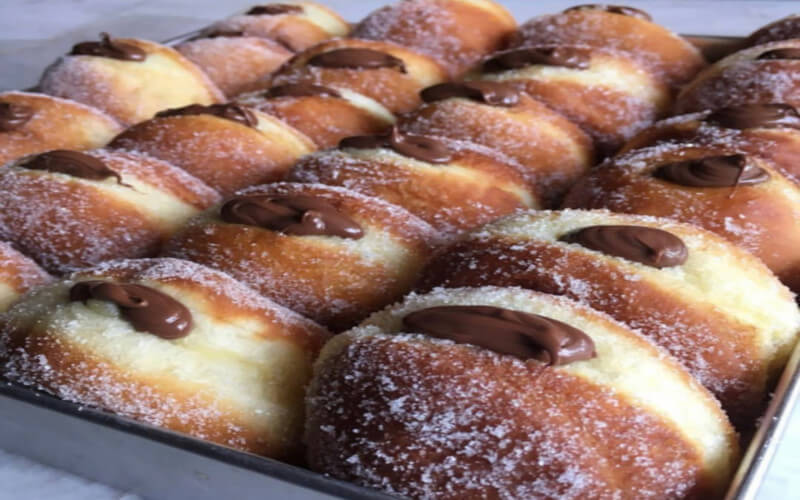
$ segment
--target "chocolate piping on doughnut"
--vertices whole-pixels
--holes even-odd
[[[641,226],[617,225],[596,225],[582,228],[562,236],[559,241],[578,244],[586,248],[658,268],[671,267],[681,265],[688,259],[688,249],[681,239],[671,233],[659,229]]]
[[[278,195],[245,195],[232,198],[221,207],[220,216],[225,222],[260,227],[291,235],[305,236],[310,235],[333,236],[351,239],[360,239],[365,234],[358,223],[342,213],[331,204],[321,199],[309,196],[295,195],[286,196]]]
[[[16,130],[25,125],[35,114],[34,109],[29,106],[14,103],[0,102],[0,132],[8,132]]]
[[[789,128],[800,129],[800,115],[794,107],[787,104],[777,103],[759,104],[755,103],[717,109],[705,117],[703,121],[727,128],[743,130],[753,128]]]
[[[449,148],[443,143],[431,137],[400,132],[396,128],[386,134],[363,136],[357,136],[345,138],[340,141],[338,147],[342,148],[369,149],[385,147],[390,148],[402,155],[422,161],[435,164],[448,163],[452,158],[452,154]]]
[[[388,68],[396,70],[402,73],[407,73],[405,63],[400,59],[392,55],[387,53],[365,48],[343,48],[329,51],[318,54],[308,59],[307,64],[311,66],[330,68],[361,69],[373,69]]]
[[[135,330],[152,334],[165,339],[172,340],[187,336],[192,328],[193,322],[191,313],[186,306],[168,295],[149,287],[136,284],[124,284],[95,280],[78,282],[70,288],[69,295],[70,301],[76,301],[85,302],[91,299],[111,302],[117,305],[121,315]]]
[[[489,73],[522,68],[535,65],[559,66],[574,69],[589,69],[591,59],[591,49],[580,47],[524,47],[501,52],[486,60],[483,64],[483,71]]]
[[[130,187],[122,182],[121,176],[116,172],[108,167],[104,162],[92,156],[80,152],[67,150],[54,150],[37,155],[17,164],[18,167],[30,170],[39,170],[63,174],[78,178],[93,180],[103,180],[114,176],[120,185]]]
[[[268,15],[298,14],[304,11],[303,7],[299,5],[275,3],[276,4],[271,4],[255,6],[248,10],[245,14],[249,16]]]
[[[734,187],[740,185],[751,185],[766,182],[770,177],[769,173],[765,170],[748,162],[747,157],[741,154],[710,156],[702,158],[663,164],[653,172],[653,176],[671,183],[689,187]]]
[[[201,105],[195,104],[182,107],[164,110],[157,113],[156,117],[186,116],[195,115],[211,115],[230,120],[249,127],[255,127],[258,123],[256,116],[248,108],[235,104],[227,103],[225,104]]]
[[[145,60],[147,56],[146,52],[140,48],[134,45],[116,40],[112,40],[108,33],[104,32],[100,34],[101,41],[92,41],[82,42],[74,45],[69,55],[86,55],[111,58],[120,60],[141,62]]]
[[[458,98],[465,98],[495,106],[511,107],[515,105],[519,102],[519,93],[507,85],[495,82],[448,82],[431,86],[421,91],[420,96],[424,102],[429,103],[455,97]]]
[[[535,359],[551,365],[561,365],[576,361],[589,359],[596,356],[594,342],[587,334],[569,325],[553,319],[519,311],[490,306],[440,306],[420,310],[410,313],[403,318],[403,325],[413,333],[420,333],[439,338],[451,340],[457,343],[474,345],[522,359]]]

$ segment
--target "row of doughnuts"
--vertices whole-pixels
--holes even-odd
[[[462,289],[413,295],[330,342],[319,361],[307,404],[307,461],[314,470],[408,496],[577,497],[647,493],[651,497],[709,497],[723,492],[738,457],[735,433],[712,396],[688,375],[686,369],[721,399],[728,413],[740,423],[753,420],[797,333],[800,322],[792,297],[758,261],[707,232],[662,220],[589,212],[522,213],[465,236],[463,232],[522,208],[552,206],[593,161],[660,113],[652,94],[614,119],[637,124],[608,141],[593,120],[604,108],[586,107],[567,119],[558,112],[558,88],[595,70],[592,86],[611,68],[632,72],[617,89],[656,81],[666,96],[683,77],[674,62],[633,70],[638,56],[592,47],[575,50],[531,49],[499,54],[499,80],[524,81],[515,89],[478,78],[467,83],[438,85],[416,96],[427,80],[406,93],[393,59],[377,58],[386,76],[358,81],[340,50],[387,48],[375,42],[334,41],[330,49],[300,55],[276,88],[244,97],[297,118],[310,111],[296,101],[343,100],[371,110],[402,111],[402,92],[425,102],[388,133],[343,140],[339,149],[306,156],[288,172],[289,182],[239,189],[260,181],[244,180],[250,165],[216,182],[213,156],[239,166],[232,151],[212,138],[229,129],[238,146],[241,130],[262,128],[282,138],[268,152],[287,143],[314,149],[324,138],[306,142],[268,116],[239,104],[175,109],[123,132],[115,151],[85,154],[105,162],[105,169],[90,166],[90,178],[115,189],[127,187],[147,194],[165,187],[148,188],[110,158],[134,155],[149,142],[147,154],[176,164],[228,196],[203,202],[212,208],[183,225],[188,215],[175,209],[181,230],[165,245],[165,255],[186,258],[223,270],[274,300],[338,330],[404,295],[440,242],[463,237],[437,252],[417,286],[421,293],[435,286],[516,286],[544,291],[550,295],[513,288]],[[250,451],[288,459],[296,458],[301,392],[312,359],[329,333],[301,320],[273,302],[205,267],[173,258],[107,263],[40,290],[13,308],[2,328],[7,375],[72,399]],[[645,243],[616,253],[572,234],[582,228],[616,225],[652,229],[669,244],[665,255],[657,243]],[[161,304],[156,290],[182,302],[178,323],[192,325],[192,336],[170,338],[157,326],[136,323],[142,298]],[[433,56],[448,46],[392,27],[392,15],[429,22],[433,2],[410,1],[383,10],[365,33],[386,25],[394,43],[412,34],[427,45],[414,48]],[[154,351],[173,344],[192,359],[179,379],[192,391],[174,391],[174,366],[142,366],[131,344],[141,331]],[[258,372],[258,356],[278,359],[286,345],[266,346],[264,328],[302,350],[279,367]],[[211,363],[209,346],[224,346],[231,364],[203,376],[192,367]],[[746,290],[758,290],[776,317],[764,318],[764,305],[738,310]],[[172,143],[199,128],[206,141],[180,152]],[[252,166],[267,183],[269,175],[292,165],[291,150],[282,165]],[[88,340],[98,347],[89,360],[69,349]],[[466,327],[484,323],[499,334],[494,341]],[[339,56],[317,67],[307,61],[335,50]],[[152,376],[147,385],[119,375],[138,371]],[[722,285],[712,279],[730,268],[742,271]],[[142,406],[125,393],[145,394],[154,404]],[[641,19],[641,14],[603,12],[603,17]],[[187,404],[159,413],[170,397]],[[412,75],[414,58],[394,55]],[[259,313],[248,317],[240,307],[253,301]],[[694,299],[671,304],[676,289]],[[396,89],[364,97],[375,85]],[[241,330],[218,336],[223,322]],[[94,328],[98,320],[109,321],[104,335]],[[642,334],[675,357],[677,362],[643,339]],[[651,316],[670,303],[672,315]],[[590,17],[597,8],[567,11]],[[676,339],[678,323],[692,334]],[[267,391],[267,406],[251,396]],[[65,174],[52,166],[27,169]],[[90,377],[71,371],[82,362]],[[229,369],[241,383],[222,380]],[[642,377],[620,376],[627,367]],[[116,346],[106,341],[128,336]]]

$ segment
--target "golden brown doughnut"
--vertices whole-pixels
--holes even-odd
[[[200,179],[224,195],[228,195],[241,188],[282,179],[291,165],[300,157],[315,150],[315,146],[310,139],[292,127],[269,115],[237,104],[223,104],[207,106],[194,105],[159,112],[155,118],[130,127],[112,141],[109,147],[145,153],[174,164]]]
[[[671,104],[670,88],[636,59],[619,50],[583,45],[541,45],[512,49],[495,54],[484,62],[482,74],[470,78],[509,83],[564,115],[580,126],[594,139],[599,152],[603,155],[613,153],[631,136],[665,114]]]
[[[520,209],[543,206],[534,189],[536,179],[511,159],[498,152],[472,143],[438,137],[407,134],[394,130],[385,135],[356,137],[343,140],[338,150],[327,150],[304,157],[289,172],[286,180],[342,186],[370,196],[374,196],[403,207],[449,237],[453,236]]]
[[[307,401],[306,445],[309,464],[312,470],[405,497],[448,499],[554,498],[564,499],[721,498],[738,460],[737,438],[717,401],[674,361],[637,334],[603,314],[562,297],[515,288],[440,289],[428,295],[413,295],[327,343],[316,363]]]
[[[232,32],[212,32],[201,34],[199,38],[191,39],[176,46],[176,50],[203,70],[220,90],[230,99],[241,93],[261,88],[274,70],[293,55],[292,51],[272,40],[245,35],[238,31]]]
[[[594,164],[595,156],[592,140],[578,126],[540,102],[527,96],[510,86],[487,81],[437,84],[422,91],[421,96],[425,104],[417,110],[401,117],[398,127],[402,130],[415,134],[438,136],[466,140],[501,151],[522,165],[535,178],[534,189],[547,206],[554,205],[574,181]]]
[[[676,99],[675,113],[679,114],[746,104],[785,103],[796,107],[800,106],[800,40],[795,39],[768,43],[738,51],[722,59],[703,71],[682,90]]]
[[[318,3],[303,1],[289,1],[278,3],[270,3],[255,5],[242,14],[212,24],[208,30],[226,32],[239,31],[247,35],[273,40],[293,52],[298,52],[331,38],[346,36],[350,31],[350,25],[332,10]]]
[[[451,78],[458,77],[487,55],[502,48],[516,28],[516,22],[511,14],[501,5],[491,0],[404,0],[381,8],[368,15],[354,28],[352,36],[356,38],[392,42],[430,56],[446,68]]]
[[[130,152],[95,150],[83,153],[63,150],[55,150],[35,156],[23,157],[0,170],[0,239],[8,240],[49,272],[62,273],[97,264],[108,259],[155,255],[164,241],[189,218],[217,201],[220,196],[204,183],[180,169],[160,160]]]
[[[282,459],[294,458],[299,452],[302,427],[304,387],[311,376],[311,363],[329,334],[324,328],[262,297],[225,274],[188,262],[172,258],[111,261],[34,291],[14,306],[0,322],[0,374],[19,383],[36,386],[68,401],[101,408],[123,416],[241,450]]]
[[[389,42],[349,39],[339,39],[322,43],[294,56],[275,73],[271,81],[272,86],[294,83],[307,83],[339,89],[347,89],[367,96],[377,101],[394,113],[409,112],[420,105],[419,91],[426,87],[447,80],[447,74],[443,67],[429,57]]]
[[[565,198],[564,208],[606,208],[616,212],[659,216],[693,224],[719,234],[760,258],[794,292],[800,292],[800,188],[763,158],[720,146],[689,144],[666,144],[629,152],[592,169],[589,174],[575,184]]]
[[[52,278],[32,260],[14,249],[12,245],[0,240],[0,313],[4,312],[21,294],[34,287],[47,283]]]
[[[286,122],[302,132],[316,143],[320,149],[335,147],[341,139],[349,136],[375,134],[385,131],[396,121],[394,115],[378,102],[368,97],[343,88],[336,89],[309,84],[288,84],[270,88],[266,91],[252,93],[239,96],[236,101],[242,104],[272,115]]]
[[[38,86],[46,94],[71,99],[100,109],[127,125],[151,118],[157,111],[192,104],[210,104],[222,101],[225,97],[204,72],[174,49],[154,42],[137,39],[117,39],[103,33],[100,41],[83,42],[75,45],[70,53],[62,57],[46,69]]]
[[[524,23],[509,44],[511,48],[546,44],[585,45],[622,51],[629,56],[634,58],[658,76],[659,80],[676,89],[690,80],[706,65],[702,55],[696,47],[682,37],[655,23],[646,12],[629,7],[601,4],[578,5],[557,14],[535,17]]]
[[[800,38],[800,15],[797,14],[786,17],[766,25],[751,33],[744,42],[744,46],[752,46],[764,44],[770,42]]]
[[[84,150],[105,146],[111,138],[122,130],[121,125],[114,119],[97,109],[72,101],[41,94],[26,92],[10,91],[0,93],[0,165],[28,154],[40,153],[48,150],[65,148],[77,150]]]
[[[164,255],[192,260],[225,272],[244,282],[278,303],[309,317],[338,331],[350,326],[371,312],[397,300],[411,288],[419,271],[439,240],[439,236],[430,226],[399,207],[341,188],[310,184],[275,183],[243,190],[219,206],[194,219],[166,245]]]
[[[718,399],[738,428],[751,429],[765,408],[770,390],[781,372],[800,333],[800,313],[792,295],[758,259],[716,235],[693,226],[656,218],[599,211],[568,210],[559,212],[525,212],[484,226],[440,252],[426,267],[417,289],[425,291],[438,286],[519,286],[571,298],[607,314],[640,332],[670,353]]]

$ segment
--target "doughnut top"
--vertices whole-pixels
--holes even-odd
[[[215,38],[231,38],[244,37],[245,35],[244,30],[220,29],[213,28],[211,29],[203,30],[195,36],[187,39],[186,41],[193,41],[202,39]]]
[[[245,15],[255,16],[260,15],[271,15],[294,14],[302,13],[304,11],[302,5],[275,3],[274,4],[270,4],[255,6],[248,10]]]
[[[572,69],[588,69],[591,61],[591,49],[587,47],[538,46],[536,47],[525,47],[503,51],[498,53],[484,62],[483,67],[483,72],[497,72],[512,69],[516,69],[534,65],[560,66]]]
[[[800,115],[792,105],[778,103],[767,103],[763,104],[755,103],[721,108],[712,112],[703,118],[703,121],[726,128],[743,130],[753,128],[789,128],[800,129]]]
[[[535,314],[492,306],[477,306],[450,305],[434,307],[415,311],[403,317],[403,324],[413,331],[463,344],[470,344],[486,348],[499,353],[511,355],[524,360],[535,359],[551,365],[560,365],[596,357],[594,342],[586,333],[562,322]]]
[[[0,102],[0,132],[7,132],[19,129],[27,123],[32,118],[35,113],[32,107],[20,104],[4,102]]]
[[[352,239],[360,239],[365,234],[359,224],[339,211],[331,204],[317,197],[305,195],[256,195],[238,196],[226,202],[220,209],[221,219],[229,223],[251,225],[277,231],[285,234],[303,236],[312,235],[335,236]]]
[[[767,171],[748,162],[746,156],[741,154],[710,156],[690,160],[667,163],[658,167],[653,174],[657,178],[676,184],[691,187],[732,187],[740,185],[750,185],[766,182],[770,176]]]
[[[446,163],[452,161],[452,153],[446,144],[432,137],[401,132],[395,128],[387,134],[349,137],[341,140],[338,148],[372,149],[384,147],[392,149],[402,155],[422,161],[435,164],[440,163]]]
[[[68,175],[74,177],[92,180],[102,180],[112,177],[116,178],[118,184],[123,185],[120,174],[108,167],[105,162],[95,157],[80,152],[67,150],[54,150],[31,157],[17,164],[18,167],[30,170],[40,170]]]
[[[308,97],[313,96],[341,98],[341,93],[335,89],[319,85],[315,85],[310,83],[299,82],[297,83],[285,84],[272,87],[262,94],[264,98],[289,97]]]
[[[328,51],[317,54],[308,59],[307,64],[311,66],[330,68],[367,69],[392,68],[402,73],[408,73],[403,60],[385,52],[366,48],[342,48]]]
[[[117,283],[100,280],[90,280],[76,283],[69,289],[69,300],[73,302],[85,302],[91,299],[111,302],[117,305],[121,315],[135,330],[149,333],[168,340],[181,338],[189,334],[193,325],[191,313],[187,307],[173,298],[153,288],[137,284]]]
[[[464,98],[495,106],[512,107],[519,103],[519,93],[512,87],[501,83],[488,81],[472,81],[468,82],[450,82],[437,84],[422,90],[420,94],[423,101],[427,103],[453,98]]]
[[[627,6],[612,5],[606,4],[586,4],[572,7],[564,10],[563,12],[591,10],[601,10],[606,12],[634,17],[648,21],[652,21],[652,17],[646,12],[642,10]]]
[[[794,47],[786,47],[784,48],[779,48],[767,51],[760,54],[756,59],[759,60],[775,60],[796,59],[800,59],[800,48]]]
[[[100,34],[101,41],[88,41],[79,43],[74,45],[69,55],[86,55],[116,59],[127,61],[144,61],[147,56],[146,52],[135,45],[111,39],[110,35],[104,32]]]
[[[158,112],[155,116],[158,118],[174,116],[205,115],[211,115],[230,120],[252,128],[258,124],[258,120],[253,112],[247,108],[237,104],[230,103],[220,104],[204,105],[194,104],[178,108],[169,109]]]
[[[564,242],[578,244],[584,247],[610,255],[641,263],[653,267],[660,268],[677,266],[683,264],[688,259],[688,249],[680,238],[666,231],[651,227],[627,225],[597,225],[582,228],[562,236],[559,240]]]

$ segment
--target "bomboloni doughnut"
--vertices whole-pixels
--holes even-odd
[[[302,426],[304,388],[311,375],[311,364],[328,334],[322,327],[272,302],[224,274],[193,263],[173,258],[111,261],[32,292],[13,307],[0,322],[0,373],[10,380],[42,389],[66,400],[106,410],[154,425],[253,453],[285,459],[298,455]]]
[[[750,155],[760,156],[770,161],[777,170],[796,182],[800,182],[800,166],[796,160],[800,155],[800,115],[794,107],[786,104],[748,104],[677,116],[656,123],[630,139],[620,151],[622,153],[635,149],[665,143],[687,143],[706,144],[733,148]]]
[[[209,27],[209,31],[234,32],[238,31],[248,35],[273,40],[293,52],[298,52],[331,38],[347,36],[351,30],[349,24],[333,11],[320,3],[304,2],[269,3],[253,6],[244,13],[215,23]]]
[[[619,50],[634,58],[674,89],[691,80],[706,64],[699,50],[687,40],[652,21],[651,16],[642,10],[624,6],[601,4],[589,4],[572,7],[560,13],[535,17],[521,25],[509,44],[510,48],[544,44],[574,44]]]
[[[800,38],[800,15],[797,14],[786,17],[766,25],[750,34],[744,42],[745,46],[752,46],[764,44],[770,42]]]
[[[0,313],[4,312],[21,294],[32,288],[46,283],[53,279],[32,260],[16,250],[8,242],[0,241]]]
[[[269,115],[238,104],[218,104],[209,106],[192,105],[160,112],[152,119],[130,127],[112,141],[108,147],[141,152],[166,161],[185,170],[225,195],[247,186],[280,180],[299,157],[317,150],[312,141],[294,128]]]
[[[299,83],[276,86],[264,91],[247,94],[237,97],[237,102],[274,116],[293,126],[315,142],[320,149],[335,147],[341,139],[356,135],[378,134],[390,128],[396,121],[394,115],[378,102],[368,97],[343,88],[337,89],[310,84]]]
[[[54,150],[34,156],[23,157],[0,170],[0,239],[9,241],[47,270],[54,273],[62,273],[97,264],[108,259],[155,255],[164,241],[189,218],[218,201],[219,195],[195,177],[165,162],[136,153],[100,150],[85,152]]]
[[[0,165],[25,155],[39,153],[54,149],[66,148],[76,150],[85,150],[104,146],[122,129],[121,125],[114,119],[97,109],[72,101],[35,93],[14,91],[0,93]]]
[[[751,428],[764,409],[769,391],[783,368],[800,331],[800,314],[792,294],[758,259],[716,235],[690,225],[645,216],[614,214],[609,212],[568,210],[560,212],[528,212],[499,220],[476,231],[442,251],[427,266],[417,288],[427,291],[437,286],[455,287],[493,285],[518,286],[569,297],[607,314],[638,331],[673,355],[689,372],[718,398],[739,428]]]
[[[202,33],[196,37],[178,45],[175,49],[203,70],[220,90],[229,98],[245,92],[263,87],[264,81],[269,79],[270,74],[293,55],[292,51],[272,40],[251,36],[245,36],[242,31],[213,31]]]
[[[721,498],[738,459],[737,437],[717,402],[676,363],[640,336],[607,316],[564,298],[521,289],[485,287],[435,291],[427,295],[411,295],[402,303],[372,316],[362,325],[329,341],[318,358],[307,399],[305,439],[309,464],[312,470],[402,496],[443,499],[484,498],[634,499],[649,498]]]
[[[516,28],[516,21],[504,7],[490,0],[404,0],[381,8],[367,16],[354,28],[352,36],[358,38],[392,42],[430,56],[448,69],[451,79],[459,76],[488,54],[502,49],[508,38]]]
[[[540,102],[507,85],[486,81],[471,81],[454,83],[442,83],[423,90],[421,96],[425,104],[417,110],[401,117],[398,128],[409,133],[463,139],[501,151],[525,167],[536,180],[537,195],[548,205],[553,205],[572,183],[594,164],[594,147],[591,139],[578,126]]]
[[[287,177],[289,181],[319,183],[340,186],[402,206],[446,235],[453,236],[520,209],[542,207],[542,202],[536,195],[532,186],[536,181],[528,176],[522,167],[500,153],[472,143],[437,137],[406,134],[394,129],[388,134],[347,138],[340,143],[340,149],[324,151],[304,157],[290,171]]]
[[[741,153],[727,148],[707,145],[671,145],[667,144],[631,151],[596,167],[574,185],[565,198],[564,208],[605,208],[617,212],[665,217],[692,224],[719,234],[760,258],[796,294],[800,289],[800,190],[794,182],[780,173],[770,162],[761,157]]]
[[[204,72],[174,49],[157,43],[138,39],[116,39],[103,32],[100,42],[89,41],[76,44],[70,52],[46,69],[38,86],[46,94],[71,99],[100,109],[127,125],[151,118],[157,111],[192,104],[210,104],[223,101],[225,97]]]
[[[393,113],[409,112],[422,104],[418,92],[426,87],[447,80],[447,74],[443,67],[429,57],[389,42],[349,39],[339,39],[322,43],[298,54],[284,64],[271,78],[271,86],[299,83],[305,83],[340,89],[347,89],[367,96],[382,104]]]
[[[800,40],[794,39],[768,43],[744,49],[722,59],[703,71],[682,90],[676,99],[675,110],[677,114],[748,104],[785,103],[796,107],[800,105]]]
[[[338,331],[350,326],[370,313],[397,300],[411,288],[420,270],[439,240],[438,234],[428,225],[399,207],[340,188],[309,184],[276,183],[242,190],[219,206],[194,219],[166,245],[165,255],[195,261],[226,272],[279,303]]]
[[[603,154],[613,153],[631,136],[665,114],[671,104],[670,88],[636,59],[619,50],[583,45],[547,44],[510,49],[493,55],[483,63],[483,73],[472,78],[477,79],[509,83],[564,115],[583,128],[596,142],[599,152]]]

